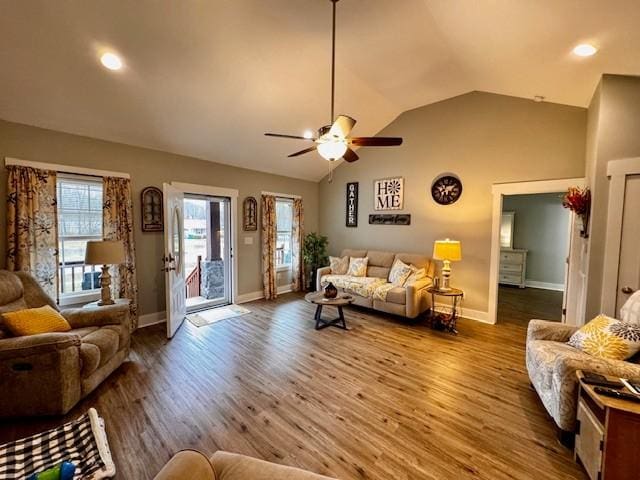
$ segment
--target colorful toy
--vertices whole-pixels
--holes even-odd
[[[28,480],[73,480],[76,468],[74,464],[68,461],[63,461],[58,465],[54,467],[39,473],[33,474],[26,479]]]

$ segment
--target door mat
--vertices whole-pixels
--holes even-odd
[[[103,421],[94,408],[90,408],[87,413],[75,420],[54,429],[13,442],[0,445],[0,479],[23,480],[35,473],[39,473],[56,466],[65,461],[72,462],[76,466],[74,480],[84,479],[95,480],[114,477],[115,473],[115,466],[110,453]]]
[[[187,319],[194,325],[197,327],[201,327],[213,324],[219,321],[235,317],[250,313],[250,310],[244,307],[236,305],[229,305],[222,307],[218,307],[187,315]]]

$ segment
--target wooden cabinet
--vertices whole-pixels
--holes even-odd
[[[527,250],[521,249],[512,249],[502,248],[500,254],[499,283],[510,285],[515,285],[521,288],[525,288]]]
[[[639,477],[637,465],[637,447],[640,443],[640,403],[630,402],[600,395],[594,392],[593,387],[582,382],[582,372],[577,372],[580,383],[577,416],[577,426],[575,442],[575,458],[584,468],[591,480],[637,480]]]

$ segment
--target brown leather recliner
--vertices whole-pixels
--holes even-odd
[[[71,331],[63,333],[47,333],[13,338],[3,326],[2,313],[48,305],[59,310],[55,303],[28,273],[0,270],[0,393],[0,418],[21,416],[60,415],[67,413],[81,399],[91,392],[127,358],[130,344],[129,306],[123,304],[93,308],[69,309],[60,311],[72,327]]]

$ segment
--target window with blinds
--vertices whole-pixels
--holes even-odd
[[[59,269],[59,295],[61,300],[82,296],[99,291],[99,281],[100,267],[84,264],[87,240],[102,240],[103,236],[103,184],[101,178],[75,175],[71,176],[58,175],[57,182],[58,220]]]

